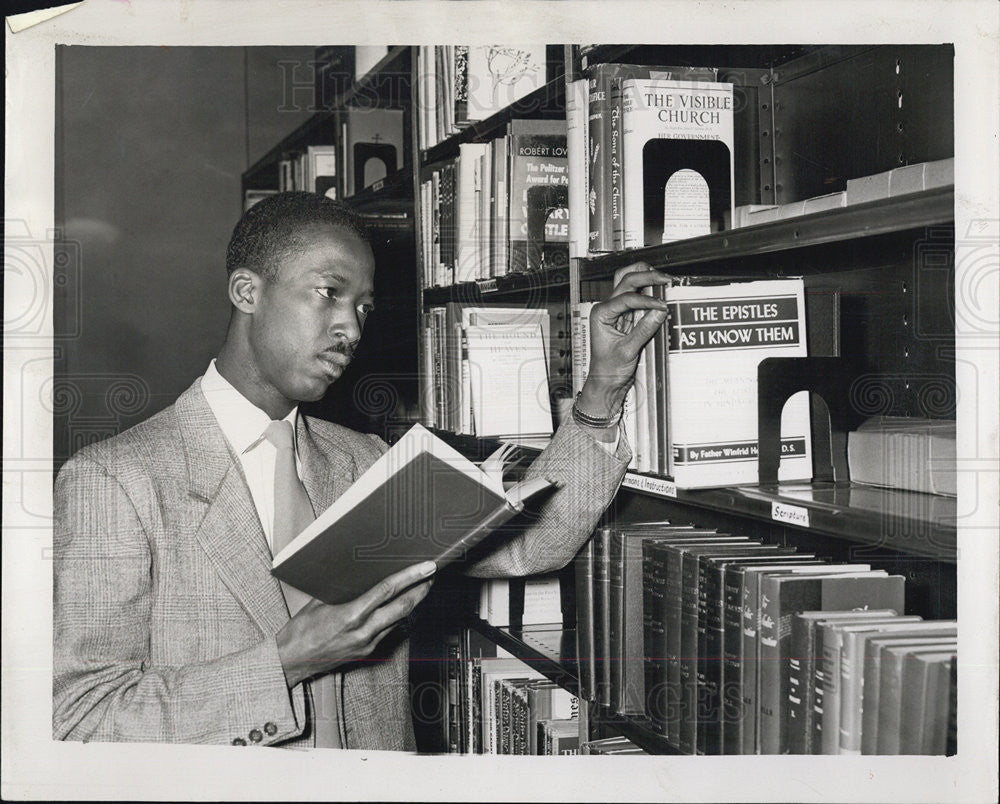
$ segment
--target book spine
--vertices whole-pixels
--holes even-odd
[[[698,663],[698,590],[697,557],[684,553],[681,562],[682,573],[681,582],[681,632],[680,669],[680,723],[679,748],[682,753],[691,754],[697,753],[697,701],[698,687],[697,683]]]
[[[569,208],[570,233],[569,254],[570,258],[585,258],[587,254],[588,230],[587,196],[588,188],[587,177],[587,79],[579,79],[570,83],[566,100],[567,126],[567,155],[570,168]]]
[[[832,629],[824,628],[822,663],[823,669],[823,709],[821,739],[821,754],[837,754],[839,750],[840,680],[840,658],[841,646],[839,640],[840,633]]]
[[[764,578],[758,627],[759,659],[759,733],[761,754],[781,754],[780,736],[781,700],[781,678],[785,671],[781,664],[780,635],[779,629],[780,599],[777,587]]]
[[[741,587],[742,575],[737,568],[726,568],[724,590],[723,672],[722,681],[722,753],[726,755],[737,755],[742,753],[742,721],[745,715],[740,694],[743,674],[742,645],[743,623],[741,601]]]
[[[665,567],[662,553],[654,542],[648,541],[643,544],[643,614],[644,636],[643,654],[644,659],[645,713],[658,733],[665,734],[666,719],[665,692],[665,626],[664,622],[665,608],[664,594],[665,580]]]
[[[812,669],[812,663],[809,656],[809,634],[812,623],[811,619],[795,616],[793,620],[788,662],[789,683],[788,700],[789,721],[788,726],[788,746],[790,754],[806,754],[809,722],[809,712],[811,708],[811,697],[808,692]]]
[[[881,661],[877,749],[878,755],[895,755],[899,753],[900,733],[902,670],[904,655],[885,650]]]
[[[681,683],[681,659],[683,652],[681,627],[682,621],[682,584],[681,553],[677,548],[668,547],[666,551],[666,580],[664,588],[666,645],[665,658],[667,682],[666,692],[667,722],[666,721],[668,742],[680,751],[681,712],[682,700]]]
[[[858,655],[860,645],[865,644],[862,635],[857,633],[845,634],[845,640],[841,656],[840,671],[841,706],[839,732],[839,754],[859,755],[861,747],[861,718],[863,674],[863,657]]]
[[[645,709],[645,693],[643,651],[642,549],[644,538],[629,537],[623,539],[623,661],[622,665],[623,713],[632,714],[642,714]]]
[[[742,599],[742,686],[740,691],[742,720],[742,754],[758,754],[757,728],[759,715],[758,702],[758,676],[759,664],[758,645],[759,599],[759,573],[753,572],[743,572]]]
[[[611,705],[610,664],[610,549],[611,528],[600,528],[595,535],[594,548],[594,628],[596,697],[598,702],[606,707]]]
[[[595,700],[596,694],[595,651],[594,646],[594,538],[590,538],[577,555],[575,562],[575,582],[577,613],[576,632],[580,687],[580,696],[586,700]]]
[[[608,211],[611,217],[612,247],[616,252],[624,247],[624,214],[622,126],[622,78],[616,76],[611,78],[608,88],[608,101],[604,111],[606,123],[605,122],[608,168],[609,206]]]
[[[489,534],[503,525],[512,517],[519,513],[521,509],[512,506],[508,501],[499,507],[470,529],[457,541],[440,554],[435,560],[439,570],[452,562],[464,559],[468,551]]]
[[[670,435],[670,422],[668,392],[668,328],[665,322],[657,331],[653,337],[655,407],[657,420],[656,469],[660,474],[666,475],[669,471],[668,455],[671,448]],[[653,288],[654,297],[664,302],[667,297],[667,285],[658,285]]]
[[[611,706],[617,713],[624,709],[623,664],[624,572],[624,537],[619,531],[611,534],[609,570],[610,612],[609,623]]]
[[[862,743],[861,754],[866,755],[873,755],[877,753],[877,745],[880,684],[880,652],[876,649],[869,649],[864,658],[864,679],[862,691]]]
[[[704,658],[700,659],[705,689],[703,730],[705,734],[703,753],[710,755],[722,754],[722,716],[723,704],[721,691],[723,690],[724,628],[724,566],[708,566],[705,576],[706,588],[706,606],[705,649]]]
[[[588,126],[589,180],[590,186],[588,195],[589,209],[588,219],[589,223],[588,248],[589,253],[613,251],[613,233],[607,205],[610,190],[609,183],[605,122],[607,118],[609,74],[599,64],[593,70],[588,80]]]

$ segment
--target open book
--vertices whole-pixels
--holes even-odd
[[[464,558],[467,551],[522,510],[528,500],[554,484],[543,477],[522,481],[505,492],[502,478],[505,458],[515,447],[505,443],[479,467],[417,423],[401,439],[356,480],[352,486],[273,559],[273,576],[327,603],[336,604],[352,600],[384,578],[412,564],[433,559],[439,567]]]

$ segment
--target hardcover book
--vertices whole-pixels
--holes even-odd
[[[622,214],[613,218],[625,248],[639,248],[707,234],[723,229],[726,215],[732,218],[735,203],[733,147],[733,85],[726,83],[690,81],[669,81],[632,78],[621,82],[622,159],[624,198]]]
[[[417,423],[369,468],[328,509],[273,558],[273,576],[329,604],[340,604],[354,599],[384,578],[412,564],[433,559],[440,568],[465,557],[467,551],[522,510],[526,502],[553,485],[545,478],[526,479],[505,492],[502,481],[504,446],[478,467]]]
[[[679,489],[757,483],[757,365],[766,357],[801,357],[807,355],[804,295],[802,279],[760,281],[712,286],[674,286],[667,289],[669,350],[667,374],[667,402],[671,447],[668,457],[670,473]],[[782,417],[779,480],[808,479],[811,475],[809,395],[803,391],[788,400]]]

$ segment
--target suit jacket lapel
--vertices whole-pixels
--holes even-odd
[[[326,510],[353,482],[357,473],[357,465],[352,456],[338,446],[324,440],[321,445],[309,426],[307,418],[300,414],[298,418],[297,435],[297,445],[302,466],[303,483],[317,516]]]
[[[188,466],[189,493],[194,503],[204,506],[204,515],[195,535],[227,587],[265,634],[273,634],[287,622],[289,615],[278,581],[271,575],[271,554],[238,459],[233,453],[201,391],[199,379],[177,401],[176,408]]]

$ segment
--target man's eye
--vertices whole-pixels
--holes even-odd
[[[333,299],[337,297],[337,289],[334,287],[328,287],[322,287],[318,289],[318,292],[325,297],[329,299]]]
[[[358,309],[360,313],[364,316],[368,315],[374,311],[374,304],[365,304],[359,305]]]

